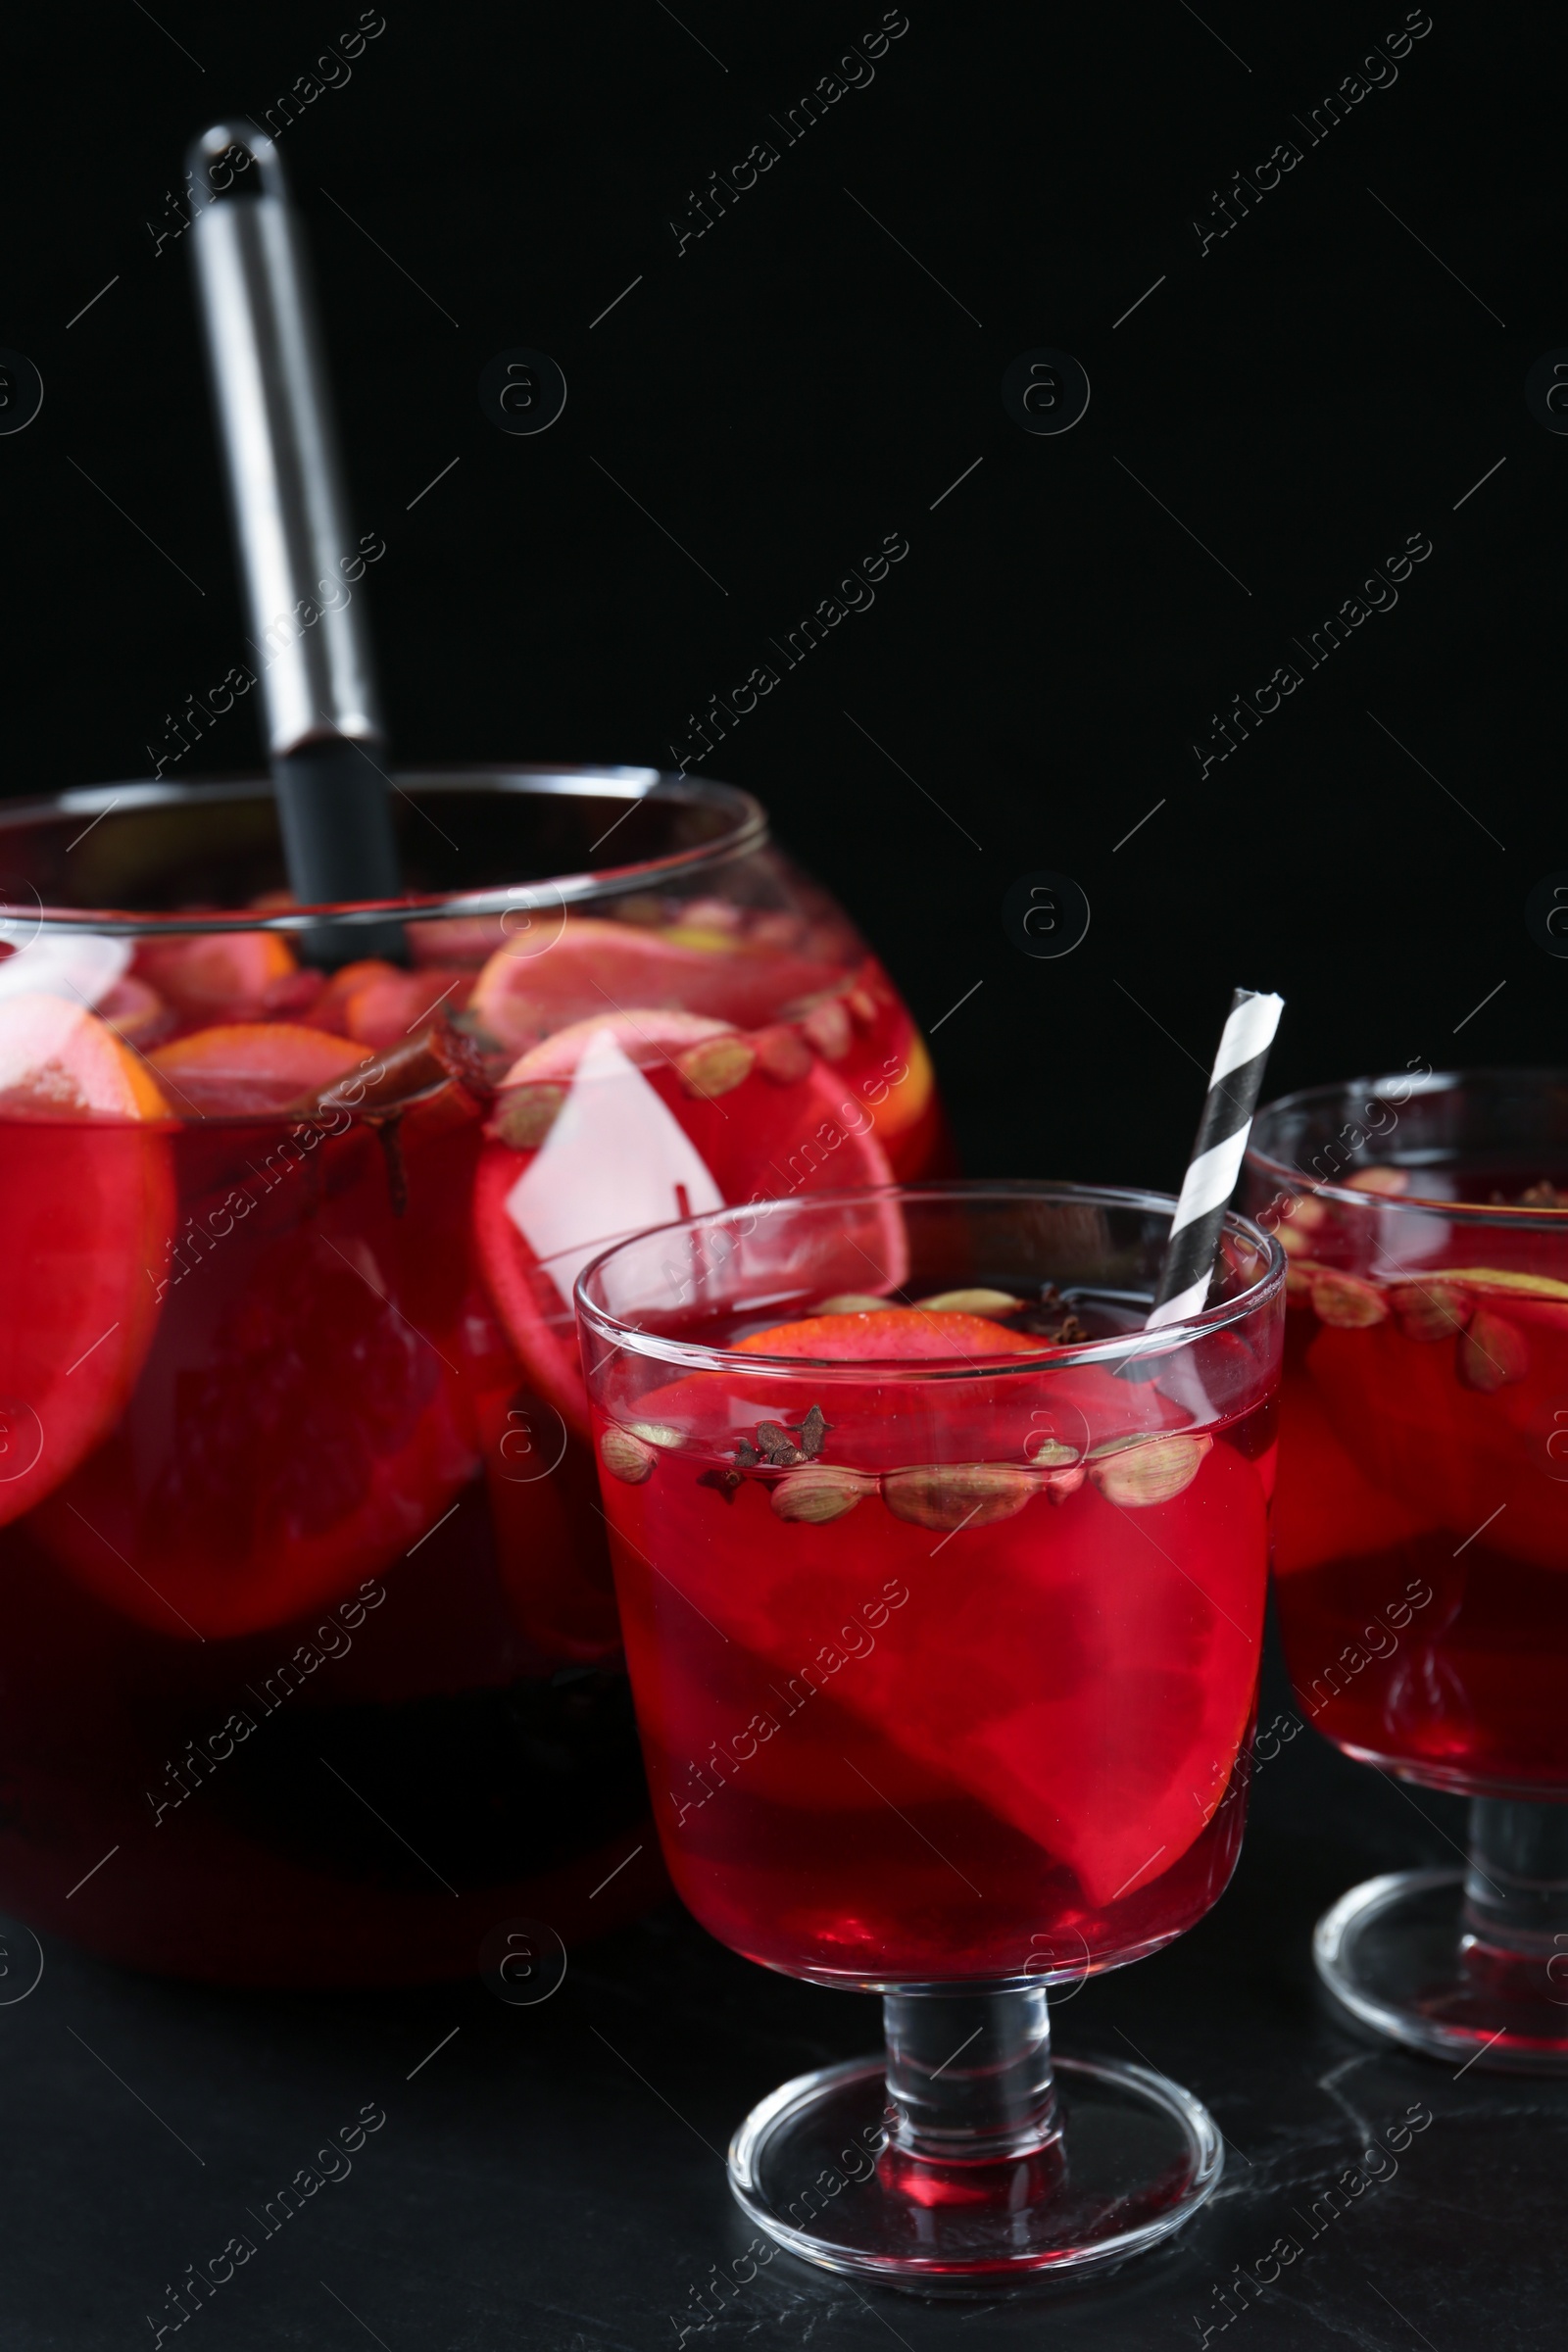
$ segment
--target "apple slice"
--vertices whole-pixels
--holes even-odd
[[[469,1008],[487,1032],[513,1051],[521,1051],[566,1020],[598,1014],[609,1017],[634,1007],[707,1015],[737,1026],[759,1027],[779,1017],[780,1008],[798,999],[818,995],[834,975],[830,967],[780,951],[751,947],[722,932],[666,931],[595,917],[572,916],[550,945],[532,947],[531,938],[503,946],[492,955],[476,980]]]
[[[103,1021],[67,999],[36,992],[0,1000],[0,1116],[7,1128],[0,1163],[0,1224],[7,1238],[0,1258],[0,1525],[16,1519],[58,1487],[120,1418],[142,1366],[159,1316],[154,1270],[162,1266],[175,1220],[175,1192],[165,1097],[144,1063]]]
[[[475,1180],[474,1216],[480,1259],[498,1312],[535,1386],[582,1436],[589,1428],[570,1300],[576,1275],[616,1237],[725,1205],[847,1186],[884,1185],[892,1181],[887,1157],[870,1130],[856,1131],[839,1082],[815,1060],[785,1083],[765,1073],[752,1041],[721,1022],[668,1007],[643,1007],[573,1024],[522,1056],[507,1076]],[[824,1269],[824,1288],[835,1277],[902,1279],[905,1236],[897,1207],[880,1201],[867,1211],[866,1232],[844,1242],[845,1265]]]
[[[473,973],[435,966],[414,973],[379,973],[356,990],[348,1000],[344,1026],[351,1037],[379,1052],[397,1046],[441,1011],[450,1016],[466,1008],[473,984]]]

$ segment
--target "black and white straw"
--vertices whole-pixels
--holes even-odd
[[[1159,1327],[1201,1311],[1205,1304],[1226,1211],[1238,1180],[1271,1047],[1283,1007],[1280,996],[1236,990],[1219,1045],[1190,1162],[1185,1175],[1149,1327]]]

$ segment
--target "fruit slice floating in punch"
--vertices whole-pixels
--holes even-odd
[[[570,1301],[576,1276],[613,1238],[717,1207],[813,1191],[888,1184],[887,1157],[844,1086],[815,1059],[788,1081],[765,1074],[752,1039],[714,1019],[661,1007],[639,1007],[612,1017],[587,1019],[559,1032],[515,1062],[502,1089],[476,1177],[474,1213],[480,1259],[498,1312],[534,1384],[581,1435],[589,1426]],[[900,1280],[905,1263],[902,1224],[896,1206],[877,1200],[834,1235],[835,1260],[823,1288]]]
[[[180,1115],[190,1117],[276,1112],[347,1076],[369,1059],[368,1047],[314,1027],[278,1022],[223,1024],[203,1029],[154,1052],[149,1058]]]
[[[635,1008],[687,1012],[753,1028],[774,1019],[788,1003],[821,993],[825,966],[776,950],[751,948],[719,933],[702,947],[660,930],[595,917],[573,916],[536,948],[530,935],[497,949],[477,978],[469,1008],[483,1029],[513,1051],[522,1051],[566,1020],[602,1013],[607,1018]]]
[[[848,1594],[902,1581],[907,1605],[833,1684],[833,1698],[890,1749],[882,1787],[938,1798],[956,1788],[1070,1866],[1096,1908],[1152,1886],[1192,1844],[1227,1789],[1253,1699],[1261,1634],[1264,1494],[1256,1468],[1152,1387],[1131,1388],[1098,1366],[1066,1367],[1039,1380],[997,1359],[1042,1342],[997,1330],[987,1367],[926,1413],[914,1351],[966,1352],[974,1317],[954,1314],[924,1343],[894,1333],[885,1369],[850,1387],[781,1365],[764,1395],[778,1422],[799,1432],[812,1402],[827,1415],[819,1464],[867,1469],[870,1491],[841,1515],[795,1519],[775,1507],[780,1481],[750,1469],[727,1496],[696,1474],[713,1456],[712,1430],[723,1375],[696,1373],[639,1398],[638,1413],[688,1438],[674,1453],[659,1451],[647,1478],[611,1489],[609,1507],[623,1539],[628,1650],[650,1641],[638,1554],[663,1566],[725,1642],[765,1663],[761,1682],[782,1690],[812,1652],[807,1630],[840,1625]],[[759,1748],[747,1770],[779,1805],[853,1807],[866,1798],[828,1742],[808,1752],[805,1740]],[[1090,1441],[1089,1476],[1058,1503],[1027,1488],[1029,1405],[1045,1396],[1058,1427],[1071,1420]],[[761,1357],[800,1353],[809,1322],[753,1334],[744,1350]],[[944,1463],[887,1472],[922,1429]],[[1127,1474],[1141,1460],[1178,1471],[1179,1479]],[[862,1318],[871,1328],[892,1325],[895,1310]],[[870,1352],[846,1333],[846,1355]],[[910,1379],[900,1396],[903,1347]]]
[[[458,1084],[462,1041],[414,1041],[399,1054],[369,1058],[362,1046],[307,1027],[235,1023],[199,1032],[164,1053],[165,1083],[185,1093],[190,1146],[206,1133],[221,1181],[187,1191],[175,1246],[160,1252],[161,1316],[156,1338],[119,1426],[33,1517],[35,1537],[73,1577],[121,1612],[170,1641],[223,1640],[277,1625],[376,1576],[433,1532],[478,1465],[456,1327],[465,1294],[463,1269],[431,1253],[424,1215],[402,1215],[376,1141],[330,1105],[362,1097],[368,1118],[401,1118],[401,1170],[412,1201],[457,1231],[467,1200],[467,1162],[457,1163],[426,1117]]]
[[[33,1518],[34,1535],[64,1569],[107,1603],[167,1641],[220,1641],[281,1625],[383,1574],[436,1529],[479,1465],[461,1404],[459,1368],[444,1347],[401,1312],[392,1222],[351,1200],[313,1211],[300,1185],[292,1221],[269,1232],[264,1202],[171,1284],[154,1348],[120,1426]]]
[[[1438,1269],[1412,1286],[1415,1301],[1374,1323],[1355,1328],[1323,1323],[1310,1342],[1305,1360],[1310,1387],[1339,1445],[1387,1500],[1388,1516],[1403,1515],[1419,1527],[1444,1527],[1458,1544],[1487,1522],[1484,1547],[1544,1569],[1560,1570],[1568,1492],[1553,1478],[1554,1408],[1568,1393],[1568,1287],[1551,1279],[1485,1268]],[[1357,1549],[1391,1539],[1357,1530]],[[1406,1328],[1440,1333],[1412,1346]]]
[[[281,933],[258,931],[188,935],[165,940],[144,940],[137,946],[134,975],[150,984],[188,1023],[254,1019],[270,1008],[298,976],[299,967],[293,950]]]
[[[162,1266],[175,1218],[175,1200],[166,1099],[143,1061],[95,1016],[68,999],[37,993],[0,999],[0,1110],[27,1126],[26,1149],[0,1156],[0,1522],[16,1519],[61,1484],[117,1421],[136,1380],[157,1324],[158,1304],[149,1270]]]
[[[737,1343],[737,1351],[791,1358],[801,1357],[855,1363],[961,1359],[1042,1353],[1046,1344],[1038,1337],[1013,1331],[1001,1322],[975,1313],[891,1304],[876,1307],[817,1314],[748,1336]]]
[[[422,1024],[443,1013],[449,1017],[466,1010],[476,977],[471,971],[432,964],[409,973],[384,959],[363,959],[344,966],[327,981],[303,1017],[307,1025],[353,1038],[377,1051],[393,1048],[417,1033]]]
[[[356,990],[347,1003],[344,1026],[350,1036],[378,1051],[393,1048],[417,1032],[421,1025],[441,1012],[451,1016],[466,1010],[473,984],[472,973],[437,966],[412,973],[393,971],[376,975]]]

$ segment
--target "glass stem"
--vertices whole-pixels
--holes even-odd
[[[997,2162],[1037,2152],[1060,2133],[1053,2073],[1047,1994],[1044,1986],[987,1993],[901,1992],[884,1994],[887,2092],[893,2112],[891,2141],[906,2155],[933,2162]]]
[[[1568,1804],[1511,1799],[1474,1798],[1469,1809],[1470,1853],[1465,1885],[1464,1925],[1466,1935],[1490,1953],[1517,1961],[1550,1965],[1555,1955],[1560,1964],[1551,1978],[1568,1977]]]

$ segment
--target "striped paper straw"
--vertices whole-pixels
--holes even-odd
[[[1284,1005],[1279,995],[1236,990],[1216,1055],[1191,1159],[1185,1175],[1153,1306],[1146,1327],[1156,1328],[1201,1311],[1205,1304],[1226,1211],[1236,1187],[1271,1047]]]

